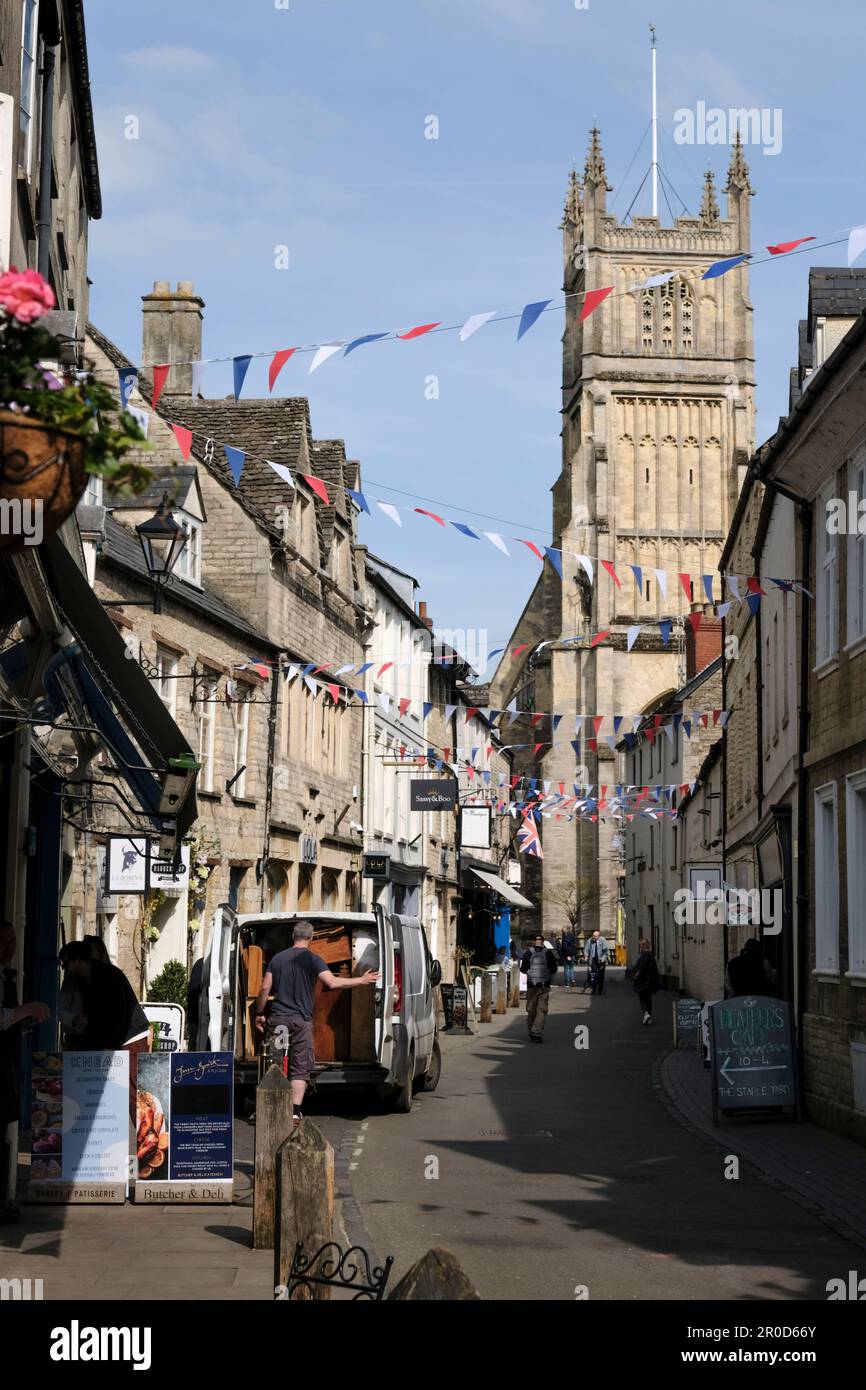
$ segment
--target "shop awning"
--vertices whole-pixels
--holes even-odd
[[[473,867],[472,872],[476,878],[498,894],[505,902],[515,907],[532,909],[534,905],[503,879],[491,871],[484,871]]]
[[[40,554],[53,599],[75,639],[75,645],[64,654],[75,669],[78,684],[94,724],[103,735],[119,769],[147,813],[157,820],[166,777],[171,774],[173,760],[195,761],[192,750],[168,710],[137,662],[131,659],[123,639],[60,538],[56,535],[43,544]],[[178,842],[198,817],[194,784],[176,814]],[[162,811],[163,820],[174,813]]]

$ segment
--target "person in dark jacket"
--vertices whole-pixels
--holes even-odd
[[[541,1043],[549,1005],[550,983],[558,968],[555,952],[546,946],[542,933],[537,933],[533,946],[524,952],[521,962],[521,971],[527,976],[526,1007],[529,1038],[534,1042]]]
[[[652,996],[661,989],[661,981],[656,961],[649,940],[642,938],[639,942],[640,952],[631,976],[633,985],[643,1011],[643,1025],[652,1024]]]
[[[61,950],[60,963],[70,975],[83,982],[86,1020],[79,1036],[79,1047],[89,1051],[127,1051],[130,1055],[130,1093],[131,1115],[136,1115],[137,1055],[150,1049],[150,1033],[148,1020],[127,978],[119,968],[103,961],[94,960],[90,942],[86,941],[70,941]]]
[[[204,962],[203,958],[199,958],[194,964],[189,979],[187,993],[187,1021],[188,1041],[190,1050],[197,1051]]]
[[[766,995],[775,993],[776,973],[764,955],[760,940],[756,938],[750,938],[744,944],[739,954],[729,962],[726,971],[726,993],[730,996],[740,997],[746,995]]]
[[[7,1127],[19,1119],[19,1085],[21,1024],[29,1020],[40,1023],[49,1017],[50,1009],[46,1004],[35,1002],[19,1003],[14,962],[16,951],[16,933],[12,923],[2,922],[0,926],[0,1224],[8,1224],[19,1220],[19,1210],[14,1201],[14,1174],[12,1170],[13,1147],[7,1143]]]
[[[575,939],[573,931],[567,931],[562,934],[560,946],[560,957],[564,972],[563,987],[575,987],[575,964],[576,950]]]

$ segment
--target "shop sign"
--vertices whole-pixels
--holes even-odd
[[[129,1054],[125,1051],[34,1052],[33,1054],[31,1113],[31,1164],[27,1195],[29,1201],[52,1203],[118,1203],[126,1200],[129,1168]]]
[[[316,837],[306,832],[301,838],[301,863],[308,865],[315,865],[317,862],[317,842]]]
[[[377,878],[388,879],[390,872],[390,856],[386,854],[371,854],[363,855],[362,877],[367,878]]]
[[[185,1012],[182,1006],[174,1004],[142,1002],[142,1006],[151,1028],[151,1052],[173,1052],[182,1050],[184,1046],[184,1034]]]
[[[440,779],[412,779],[410,783],[410,810],[415,811],[453,811],[457,804],[457,784],[454,778]]]
[[[718,1125],[719,1113],[795,1108],[799,1114],[800,1105],[792,1022],[789,1003],[771,997],[731,997],[713,1004],[709,1009],[712,1044],[711,1052],[714,1122]]]
[[[200,1201],[229,1202],[233,1201],[232,1137],[233,1095],[233,1055],[227,1052],[171,1053],[160,1052],[140,1055],[138,1065],[135,1171],[136,1175],[135,1201]]]

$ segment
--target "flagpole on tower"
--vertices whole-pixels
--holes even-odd
[[[656,73],[656,30],[654,24],[650,24],[652,69],[652,213],[652,217],[658,217],[658,172],[657,96]]]

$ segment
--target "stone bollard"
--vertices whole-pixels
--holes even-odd
[[[481,976],[481,996],[479,1022],[483,1024],[492,1022],[493,977],[486,969]]]
[[[439,1301],[480,1300],[480,1296],[462,1269],[453,1253],[445,1248],[433,1248],[423,1257],[417,1261],[391,1292],[387,1301]]]
[[[293,1108],[290,1082],[284,1077],[280,1066],[273,1063],[256,1089],[254,1187],[252,1244],[254,1249],[269,1249],[273,1247],[276,1182],[276,1155],[281,1145],[293,1130]]]
[[[333,1240],[334,1188],[334,1150],[311,1120],[305,1119],[279,1149],[277,1171],[277,1199],[274,1234],[275,1264],[275,1285],[279,1288],[287,1288],[293,1258],[299,1241],[303,1242],[305,1257],[312,1258],[321,1247]],[[329,1286],[313,1285],[311,1290],[298,1290],[294,1296],[297,1301],[327,1301],[332,1297]]]

